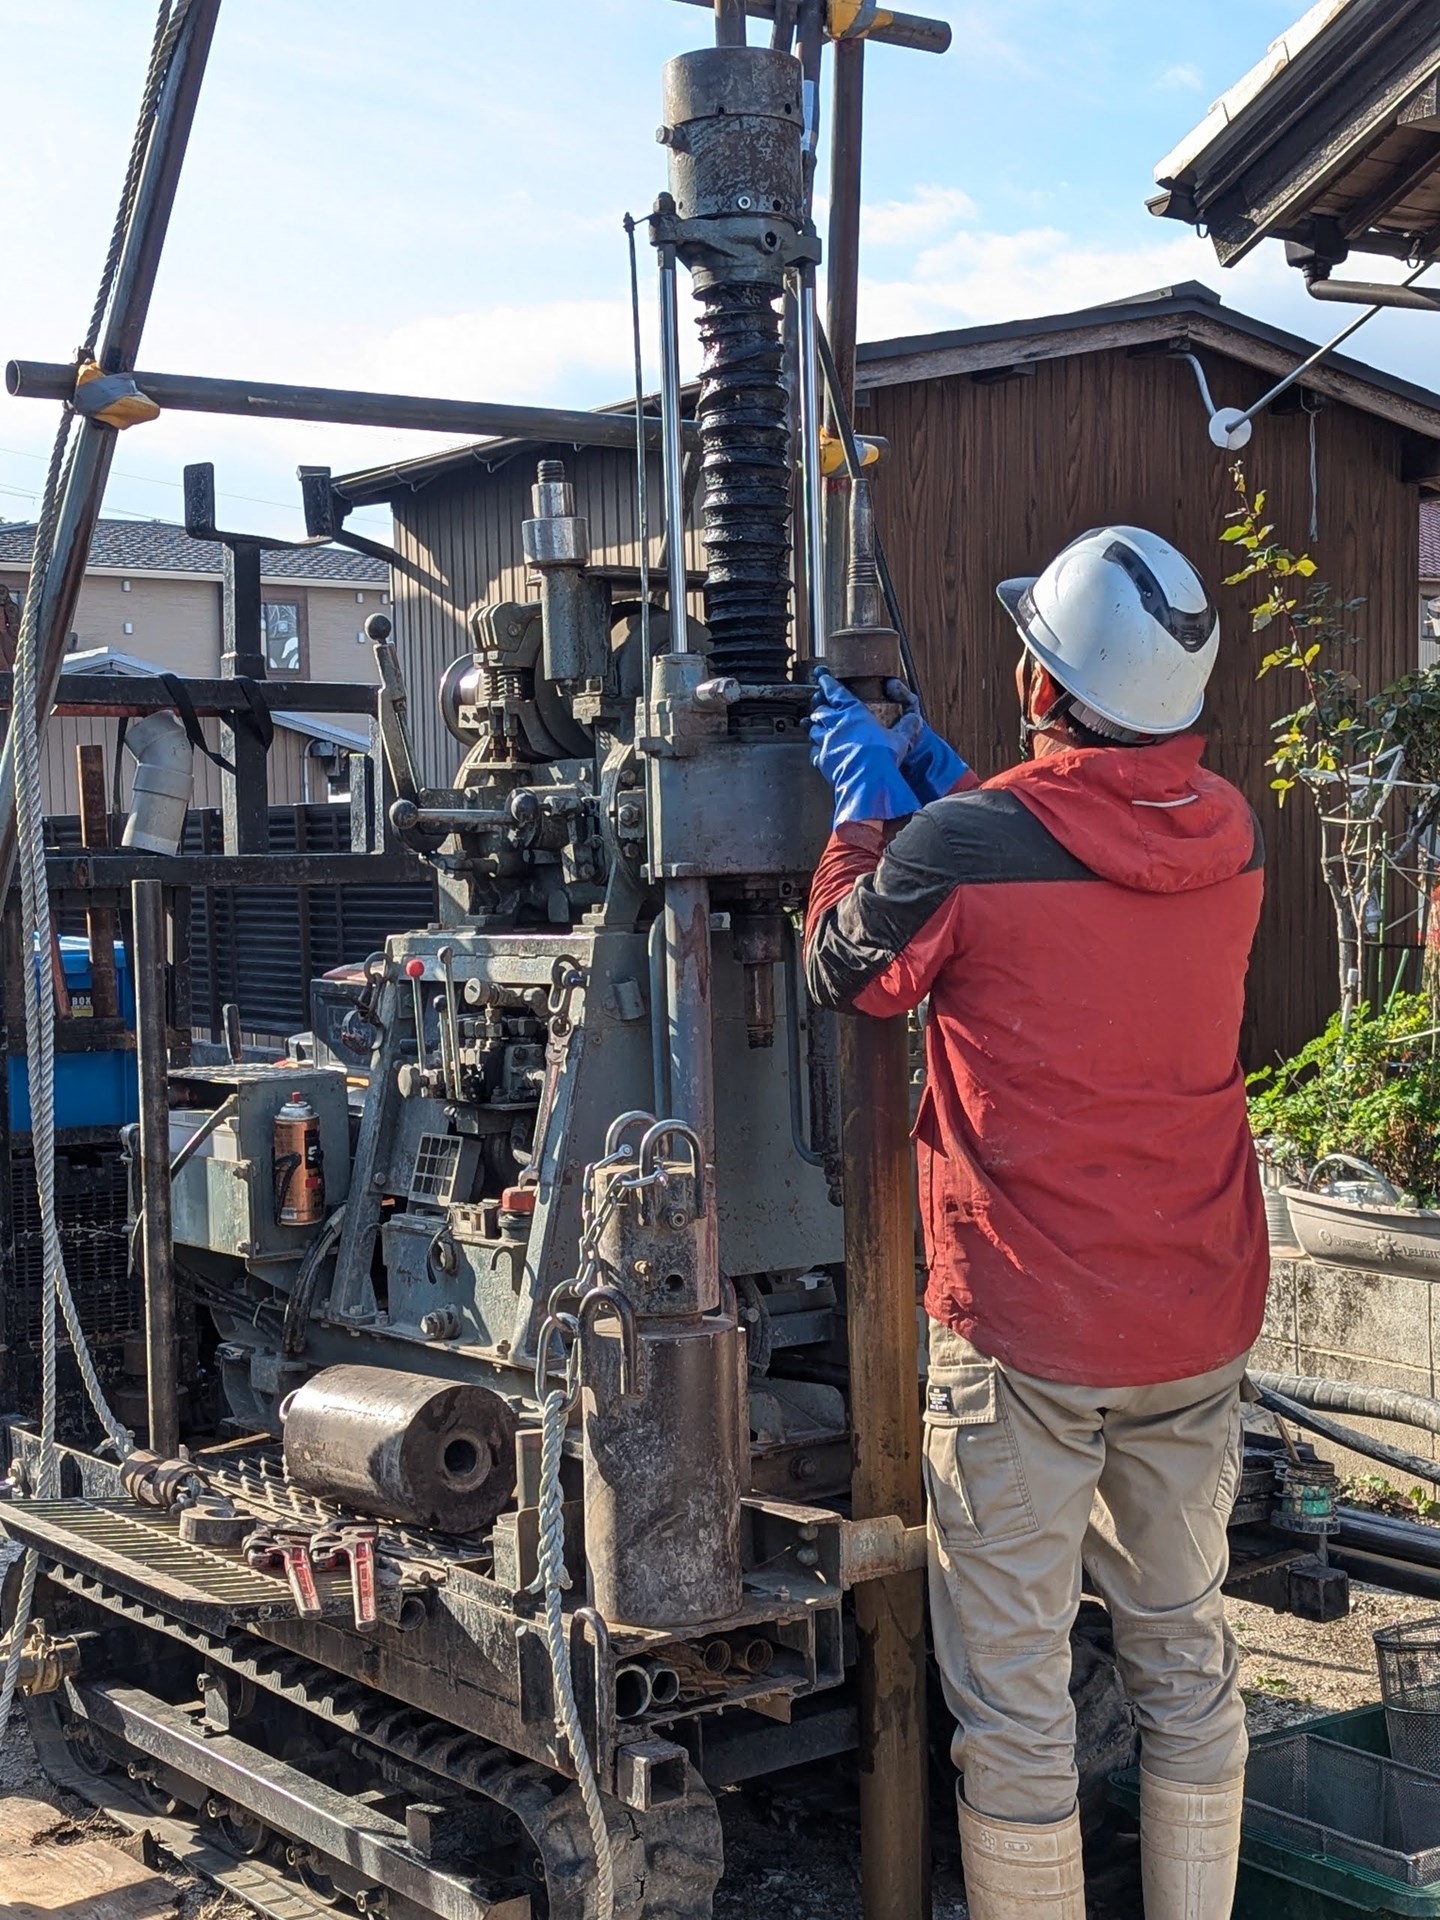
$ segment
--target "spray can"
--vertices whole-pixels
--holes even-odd
[[[324,1179],[319,1114],[297,1090],[276,1114],[273,1132],[273,1150],[276,1220],[284,1226],[305,1226],[320,1223],[324,1214]]]

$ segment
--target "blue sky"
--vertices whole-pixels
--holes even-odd
[[[163,370],[575,405],[611,400],[629,389],[629,309],[621,214],[646,210],[665,177],[655,138],[661,62],[707,36],[703,12],[661,0],[226,0],[140,363]],[[1239,270],[1220,271],[1207,244],[1144,211],[1155,164],[1300,11],[1297,0],[935,0],[956,38],[943,59],[878,46],[869,50],[861,334],[871,337],[1060,311],[1186,278],[1205,278],[1229,303],[1321,339],[1347,317],[1310,302],[1272,244]],[[153,0],[0,0],[5,40],[5,269],[0,296],[0,357],[64,358],[87,315],[111,219],[154,15]],[[299,530],[295,464],[366,465],[444,444],[433,437],[174,416],[123,436],[106,511],[178,519],[184,461],[214,458],[224,517],[277,533]],[[30,517],[53,424],[53,408],[0,398],[0,519]],[[1382,315],[1355,342],[1356,354],[1426,384],[1439,384],[1433,319]],[[383,533],[382,508],[353,523]]]

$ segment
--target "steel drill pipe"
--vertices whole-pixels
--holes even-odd
[[[164,411],[190,411],[247,417],[524,439],[634,451],[637,435],[634,413],[600,413],[539,407],[140,371],[134,375],[137,386]],[[65,364],[16,359],[6,364],[6,388],[13,397],[70,401],[74,390],[74,367]],[[643,428],[647,447],[660,448],[660,421],[647,419]],[[686,423],[681,429],[684,445],[697,444],[694,430]]]
[[[162,1458],[173,1456],[179,1445],[176,1343],[176,1284],[172,1230],[169,1127],[168,950],[164,892],[159,880],[133,881],[132,889],[135,959],[136,1039],[139,1120],[141,1240],[149,1447]]]

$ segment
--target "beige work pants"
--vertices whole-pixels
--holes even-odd
[[[1161,1778],[1189,1785],[1212,1785],[1244,1771],[1246,1740],[1236,1649],[1225,1622],[1220,1588],[1228,1565],[1227,1523],[1240,1481],[1242,1358],[1215,1372],[1149,1388],[1092,1388],[1048,1382],[1004,1367],[940,1324],[931,1322],[925,1429],[933,1641],[948,1702],[958,1724],[952,1750],[969,1806],[990,1818],[1045,1825],[1068,1817],[1077,1795],[1069,1635],[1080,1601],[1082,1563],[1110,1610],[1122,1677],[1139,1723],[1145,1767]]]

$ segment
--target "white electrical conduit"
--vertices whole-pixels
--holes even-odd
[[[1219,408],[1212,397],[1202,365],[1193,352],[1185,351],[1177,355],[1192,365],[1209,418],[1209,435],[1214,445],[1226,451],[1239,451],[1250,441],[1255,417],[1383,309],[1381,303],[1368,307],[1324,344],[1316,349],[1247,409]],[[1411,287],[1434,263],[1427,260],[1398,285]]]

